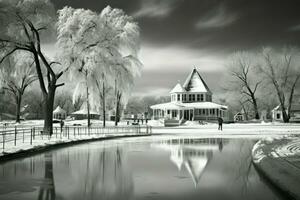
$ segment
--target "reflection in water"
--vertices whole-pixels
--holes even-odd
[[[65,199],[100,199],[117,199],[121,195],[123,200],[130,199],[133,193],[133,182],[130,171],[127,165],[126,156],[120,148],[116,147],[108,148],[101,148],[100,152],[98,148],[96,153],[93,145],[92,148],[85,151],[83,148],[76,149],[72,149],[72,151],[68,153],[69,157],[69,166],[67,171],[64,171],[64,178],[60,177],[58,180],[60,187],[65,187],[65,189],[59,189],[58,193]],[[60,171],[64,170],[67,166],[60,166]],[[66,186],[71,183],[73,183],[69,186]],[[65,178],[67,174],[68,179]]]
[[[0,200],[35,200],[81,200],[86,199],[90,200],[103,199],[107,200],[150,199],[163,199],[174,200],[189,199],[226,200],[255,199],[259,200],[272,199],[279,199],[278,194],[270,189],[260,178],[251,164],[251,149],[255,141],[247,139],[171,139],[159,141],[150,139],[135,140],[120,140],[120,142],[108,141],[95,142],[63,148],[34,156],[0,164]]]
[[[45,165],[44,170],[45,168],[45,173],[43,181],[41,182],[38,196],[38,200],[54,200],[55,198],[55,188],[53,174],[53,165],[52,154],[50,153],[46,153],[45,155],[44,162],[45,160]]]
[[[192,179],[195,186],[196,187],[207,165],[210,161],[213,155],[213,151],[217,150],[221,152],[223,148],[223,139],[207,138],[203,139],[172,139],[161,142],[157,144],[153,144],[152,147],[157,147],[171,152],[170,159],[177,167],[180,172],[184,166],[189,173]]]

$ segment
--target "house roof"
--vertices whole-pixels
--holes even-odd
[[[59,106],[57,106],[55,110],[54,109],[53,113],[56,114],[62,113],[63,114],[67,112]]]
[[[228,109],[228,107],[223,105],[218,104],[211,102],[199,102],[189,103],[173,102],[170,102],[166,103],[158,104],[150,106],[151,109],[180,109],[189,108],[206,109]]]
[[[206,92],[211,93],[211,92],[207,85],[196,68],[194,68],[188,77],[183,85],[183,87],[186,91],[193,92]]]
[[[300,104],[292,104],[291,109],[291,111],[300,111]],[[281,111],[281,106],[279,105],[277,106],[272,110],[275,111]]]
[[[172,93],[177,93],[186,92],[186,90],[182,87],[180,83],[177,83],[175,87],[169,92]]]
[[[71,115],[87,115],[88,113],[86,109],[83,109],[79,110],[75,112],[71,113]],[[100,115],[100,114],[94,111],[90,110],[90,114],[96,115]]]

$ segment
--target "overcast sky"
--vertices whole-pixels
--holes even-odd
[[[263,46],[267,46],[280,47],[286,45],[300,46],[300,0],[230,0],[226,1],[206,0],[52,0],[58,10],[67,5],[76,8],[84,8],[100,12],[105,6],[109,5],[115,8],[121,8],[128,14],[134,16],[141,28],[141,38],[142,42],[141,47],[140,58],[144,65],[142,77],[137,81],[134,91],[134,95],[147,95],[151,94],[166,95],[178,81],[183,82],[194,66],[197,67],[209,86],[213,91],[218,91],[222,74],[227,70],[224,64],[228,55],[237,50],[252,50],[259,49]]]

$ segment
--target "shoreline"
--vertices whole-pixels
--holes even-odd
[[[288,197],[288,199],[300,199],[300,192],[297,186],[299,185],[300,181],[299,177],[300,173],[300,165],[296,162],[290,161],[289,158],[295,158],[299,157],[299,153],[288,155],[286,153],[281,151],[292,142],[295,141],[299,141],[299,138],[285,138],[270,140],[260,140],[253,146],[252,151],[252,162],[255,168],[260,174],[262,176],[276,188]]]
[[[102,137],[92,138],[88,138],[73,140],[65,141],[61,141],[57,143],[40,145],[36,146],[32,146],[32,148],[24,149],[9,153],[5,153],[1,155],[0,156],[0,164],[16,159],[30,157],[30,156],[42,153],[56,149],[62,148],[83,143],[101,141],[107,140],[111,140],[123,138],[136,137],[147,137],[153,135],[151,134],[138,134],[140,135],[134,134],[129,134],[123,135],[119,134],[117,135],[111,135]]]

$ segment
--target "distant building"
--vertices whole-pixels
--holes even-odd
[[[57,106],[57,107],[53,112],[53,119],[65,119],[66,117],[66,111],[59,106]]]
[[[78,120],[87,119],[88,113],[87,109],[85,108],[87,107],[83,107],[82,109],[75,112],[71,113],[71,117],[75,120]],[[100,119],[100,114],[97,112],[93,110],[90,110],[90,119]]]
[[[153,115],[154,119],[158,119],[162,118],[167,119],[182,120],[180,119],[195,121],[201,120],[206,121],[215,120],[219,117],[221,117],[226,121],[228,118],[228,107],[226,106],[215,103],[212,102],[212,93],[203,79],[195,67],[186,80],[183,86],[179,83],[172,89],[170,93],[171,97],[171,102],[153,105],[150,107],[153,111]]]
[[[290,117],[290,122],[300,122],[300,104],[293,104],[291,107],[290,113],[291,119]],[[278,106],[274,108],[271,112],[272,112],[272,117],[273,121],[283,121],[282,110],[280,105],[278,105]]]
[[[245,120],[244,114],[240,112],[239,112],[235,114],[234,117],[234,122],[240,122]]]

